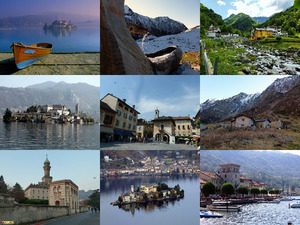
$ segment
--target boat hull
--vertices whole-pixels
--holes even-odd
[[[45,56],[49,55],[52,50],[53,49],[52,44],[46,43],[40,43],[33,45],[28,46],[26,45],[13,43],[13,49],[15,61],[16,65],[18,69],[22,69],[29,66],[45,57]]]

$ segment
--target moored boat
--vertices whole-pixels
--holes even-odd
[[[300,204],[298,201],[297,203],[293,203],[289,204],[289,207],[292,208],[300,208]]]
[[[232,205],[231,201],[216,201],[211,204],[213,205],[208,205],[207,208],[212,211],[231,212],[236,212],[241,211],[241,206],[237,205]]]
[[[219,218],[223,217],[223,215],[209,211],[208,212],[202,211],[200,213],[200,218]]]
[[[25,45],[21,43],[13,43],[11,47],[13,51],[16,65],[18,69],[22,69],[33,64],[34,63],[40,60],[46,56],[49,55],[53,48],[52,44],[48,43],[41,43],[30,45]]]

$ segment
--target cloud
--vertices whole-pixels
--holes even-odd
[[[219,0],[218,0],[217,4],[220,6],[225,6],[226,4],[226,2]]]
[[[276,13],[280,12],[293,5],[294,1],[295,0],[236,0],[230,3],[230,4],[236,8],[227,10],[227,17],[228,17],[232,14],[244,13],[252,17],[263,16],[271,17],[274,13]]]

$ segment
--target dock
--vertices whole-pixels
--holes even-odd
[[[0,52],[0,74],[3,75],[100,75],[100,52],[64,52],[52,53],[34,64],[26,68],[19,70],[16,66],[14,60],[14,56],[12,52]]]

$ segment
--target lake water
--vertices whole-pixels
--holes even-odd
[[[18,122],[6,123],[0,120],[0,149],[11,150],[25,150],[48,149],[67,149],[74,150],[78,149],[85,150],[99,150],[100,146],[99,138],[100,134],[100,127],[98,124],[92,125],[59,124],[31,123],[22,123]]]
[[[107,225],[118,225],[122,224],[127,225],[154,225],[152,224],[161,225],[199,225],[200,187],[199,177],[195,176],[191,177],[145,177],[115,178],[111,178],[108,180],[101,180],[100,185],[101,190],[100,203],[100,224]],[[121,192],[125,193],[129,191],[132,184],[135,188],[143,184],[156,183],[161,182],[168,184],[169,187],[174,187],[177,183],[185,191],[185,195],[183,199],[173,201],[166,204],[160,205],[149,204],[147,207],[141,207],[137,209],[131,209],[126,211],[117,206],[113,206],[109,203],[116,201]]]
[[[288,205],[293,202],[298,202],[296,201],[284,201],[277,204],[270,204],[266,203],[256,204],[250,204],[242,206],[241,212],[234,212],[230,213],[222,212],[217,212],[224,215],[222,218],[200,218],[200,225],[210,225],[214,224],[223,225],[235,224],[260,225],[287,225],[289,221],[294,225],[300,224],[300,208],[289,208]]]
[[[100,52],[100,30],[99,26],[95,26],[87,28],[85,27],[79,27],[75,30],[69,31],[62,29],[55,32],[51,30],[45,30],[41,28],[33,29],[26,29],[4,30],[0,30],[0,52],[11,52],[10,47],[14,41],[15,43],[20,42],[27,45],[45,42],[53,44],[53,48],[52,52]]]

